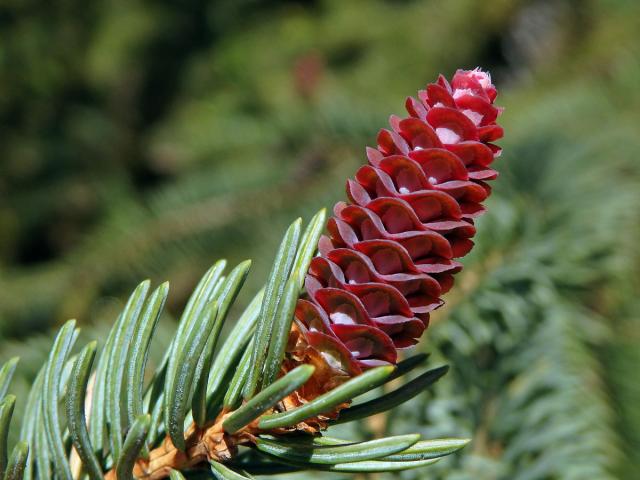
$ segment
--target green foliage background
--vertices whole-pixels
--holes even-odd
[[[389,416],[360,424],[360,436],[421,430],[426,436],[471,435],[475,441],[462,453],[423,472],[404,472],[402,478],[493,479],[634,479],[640,472],[640,385],[636,366],[640,363],[639,273],[640,149],[640,4],[633,0],[509,0],[387,1],[127,0],[60,1],[8,0],[0,6],[0,362],[18,353],[22,358],[16,389],[23,392],[49,348],[51,331],[69,317],[77,318],[89,337],[100,338],[139,279],[171,280],[169,312],[178,312],[197,279],[216,258],[255,259],[245,299],[263,283],[281,233],[295,216],[305,216],[342,198],[344,182],[364,160],[363,150],[391,113],[401,113],[403,100],[437,75],[480,65],[491,70],[502,93],[505,155],[495,165],[502,173],[480,228],[475,249],[420,348],[432,353],[433,363],[450,363],[453,369],[435,388]],[[153,346],[159,353],[167,342],[161,333]]]

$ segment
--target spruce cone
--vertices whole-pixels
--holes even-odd
[[[450,83],[442,76],[418,94],[420,100],[410,97],[406,100],[407,118],[390,117],[391,130],[380,130],[377,149],[367,148],[368,165],[362,166],[347,184],[348,203],[338,202],[328,225],[329,236],[322,237],[319,243],[320,255],[312,261],[305,282],[307,298],[298,299],[290,353],[299,358],[316,359],[315,364],[328,364],[333,371],[316,380],[315,390],[329,390],[339,380],[336,371],[348,378],[374,366],[397,363],[397,350],[415,345],[428,325],[430,313],[444,304],[440,296],[452,287],[453,275],[463,268],[456,260],[471,251],[475,232],[474,219],[485,211],[482,203],[491,192],[486,181],[496,178],[497,172],[489,167],[502,150],[491,142],[503,137],[503,129],[495,122],[502,109],[492,105],[497,93],[488,73],[476,69],[469,71],[458,70]]]

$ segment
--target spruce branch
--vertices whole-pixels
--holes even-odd
[[[181,473],[204,468],[218,478],[250,478],[251,472],[280,468],[310,469],[356,473],[406,470],[429,465],[465,446],[466,439],[421,440],[420,434],[400,435],[361,442],[322,438],[321,433],[333,424],[359,420],[395,407],[421,393],[446,373],[446,365],[426,372],[389,393],[353,405],[358,398],[420,367],[427,357],[419,355],[398,363],[398,350],[414,345],[427,327],[431,312],[442,305],[441,295],[447,292],[461,266],[455,259],[464,256],[473,247],[474,219],[485,210],[481,204],[491,192],[486,182],[498,175],[489,165],[501,151],[492,143],[503,135],[495,121],[501,110],[493,105],[497,93],[488,74],[477,69],[457,72],[450,83],[443,77],[406,102],[409,118],[390,117],[392,129],[379,132],[377,149],[367,149],[368,161],[346,185],[350,204],[339,202],[327,224],[328,236],[320,236],[325,225],[325,211],[318,212],[303,232],[301,218],[293,222],[283,237],[264,289],[241,315],[229,338],[218,347],[224,322],[248,274],[251,262],[243,262],[228,272],[225,260],[218,261],[206,272],[189,299],[164,358],[145,388],[144,383],[150,344],[169,291],[168,283],[152,291],[149,280],[141,283],[131,295],[98,354],[92,341],[75,356],[71,354],[79,332],[73,319],[60,328],[47,361],[32,388],[22,434],[32,451],[28,457],[23,443],[7,461],[6,436],[15,398],[8,395],[0,405],[0,467],[14,474],[24,470],[26,478],[74,479],[69,457],[77,454],[89,478],[124,479],[180,478]],[[14,359],[0,369],[0,391],[5,391],[16,364]],[[95,368],[88,423],[84,409],[94,360]],[[249,463],[241,459],[247,449],[254,453]]]

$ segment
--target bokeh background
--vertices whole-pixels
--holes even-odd
[[[480,221],[476,247],[419,348],[432,353],[431,364],[449,363],[453,370],[431,390],[388,416],[357,425],[355,436],[418,431],[427,436],[471,436],[473,441],[462,454],[424,470],[397,475],[409,479],[640,479],[640,160],[640,3],[636,0],[458,0],[436,1],[400,0],[55,0],[3,0],[0,9],[0,362],[18,353],[22,358],[14,390],[23,393],[44,358],[54,329],[68,318],[77,318],[87,336],[102,338],[129,292],[142,278],[172,281],[168,312],[153,348],[164,348],[174,319],[200,275],[216,258],[255,260],[244,301],[261,286],[285,225],[342,199],[345,180],[364,160],[364,150],[391,113],[402,113],[403,100],[439,74],[479,66],[489,69],[501,92],[504,154],[495,165],[501,172],[487,214]]]

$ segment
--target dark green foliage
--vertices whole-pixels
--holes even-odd
[[[63,426],[59,411],[60,393],[64,388],[63,381],[63,370],[77,336],[74,320],[70,320],[60,330],[55,340],[45,368],[42,390],[42,423],[39,427],[45,431],[48,450],[52,460],[54,470],[58,478],[66,480],[72,480],[72,475],[65,446],[63,435]],[[32,455],[37,456],[38,449],[32,449]]]
[[[241,402],[243,388],[248,381],[251,370],[251,359],[253,355],[255,341],[252,339],[243,354],[237,366],[230,383],[224,394],[223,404],[224,408],[229,409],[237,408]]]
[[[3,475],[7,467],[8,445],[8,435],[16,398],[12,394],[4,398],[0,403],[0,475]]]
[[[24,478],[24,474],[29,448],[27,443],[23,442],[19,442],[14,448],[10,458],[9,459],[6,470],[4,474],[4,480],[21,480]]]
[[[98,480],[102,478],[102,470],[98,459],[93,451],[89,437],[85,412],[85,396],[98,342],[94,341],[87,345],[80,353],[76,359],[70,378],[69,386],[67,390],[68,398],[65,403],[69,432],[75,449],[83,463],[83,467],[91,480]]]
[[[261,290],[249,304],[242,315],[239,319],[222,346],[210,371],[209,376],[207,403],[214,406],[219,406],[220,403],[230,389],[227,382],[231,381],[231,377],[235,377],[234,368],[237,362],[244,352],[248,355],[252,352],[252,348],[246,348],[252,337],[263,299],[263,291]]]
[[[262,438],[257,441],[257,447],[259,451],[279,458],[284,461],[293,463],[304,462],[325,465],[359,462],[379,458],[383,458],[408,449],[414,445],[420,439],[419,435],[404,435],[406,436],[391,437],[364,442],[360,442],[337,445],[321,445],[311,444],[307,445],[293,444],[289,442],[281,443],[270,439]]]
[[[298,389],[310,378],[314,371],[314,367],[307,365],[302,365],[289,372],[281,378],[271,384],[238,409],[224,421],[223,426],[225,431],[232,434],[244,427],[274,406],[285,397]]]
[[[148,388],[143,398],[153,416],[150,443],[164,436],[161,359],[182,306],[210,258],[255,258],[254,271],[237,303],[245,306],[264,280],[281,232],[289,221],[343,198],[344,181],[364,160],[363,145],[371,144],[389,112],[399,112],[403,99],[441,71],[448,74],[458,67],[487,67],[504,93],[505,155],[495,164],[502,174],[480,230],[474,254],[424,341],[436,364],[451,363],[453,369],[437,390],[437,398],[422,394],[392,415],[384,428],[396,434],[419,429],[430,438],[465,433],[475,438],[461,459],[443,461],[428,470],[430,478],[478,479],[637,478],[640,447],[639,391],[635,379],[640,350],[638,337],[637,152],[639,53],[638,2],[628,0],[480,2],[473,0],[439,2],[371,0],[303,2],[153,2],[92,2],[52,2],[35,7],[29,2],[9,2],[2,7],[2,63],[0,213],[0,364],[19,354],[22,358],[9,391],[19,394],[9,441],[47,442],[44,430],[38,429],[42,376],[37,377],[57,325],[76,315],[83,330],[79,345],[106,338],[120,305],[139,278],[172,279],[172,293],[154,335],[148,366],[159,389]],[[252,322],[246,322],[247,329],[219,347],[234,351],[228,362],[215,359],[208,390],[210,417],[219,411],[231,374],[245,349]],[[90,439],[101,463],[109,449],[102,406],[90,415]],[[346,433],[364,441],[381,429],[365,420]],[[289,468],[262,461],[255,471],[283,471]],[[104,402],[103,389],[95,388],[94,403]],[[30,454],[26,466],[27,478],[36,461]],[[425,478],[420,469],[402,478]],[[95,363],[106,374],[101,353]],[[297,81],[298,69],[312,74]]]
[[[125,373],[130,364],[128,363],[129,353],[134,347],[134,337],[136,333],[136,327],[143,308],[150,285],[150,281],[143,281],[131,295],[114,329],[113,345],[105,353],[110,357],[107,363],[106,384],[106,406],[105,413],[110,433],[109,438],[111,450],[115,458],[119,457],[122,446],[123,436],[130,426],[125,399],[127,395]]]
[[[211,462],[211,468],[212,472],[215,478],[219,480],[244,480],[251,479],[251,477],[247,475],[239,473],[229,468],[222,464],[215,462]]]
[[[376,399],[343,410],[338,418],[337,423],[342,423],[365,418],[391,409],[409,400],[420,393],[447,373],[449,367],[445,366],[432,370],[428,371],[399,388]]]
[[[245,281],[251,265],[251,261],[247,261],[240,264],[234,269],[230,273],[222,285],[218,300],[219,304],[214,326],[211,330],[203,353],[197,367],[196,376],[198,379],[197,385],[193,395],[192,408],[193,416],[196,423],[201,426],[206,423],[207,415],[208,388],[209,380],[209,372],[211,369],[215,348],[219,338],[220,332],[229,310],[233,304]],[[223,376],[223,372],[214,372],[219,375]]]
[[[175,470],[172,470],[170,473],[170,479],[173,480],[184,480],[184,476],[179,472]]]
[[[377,367],[369,370],[362,374],[352,378],[335,388],[311,401],[299,407],[287,411],[266,416],[261,419],[258,426],[263,429],[271,429],[291,426],[327,411],[331,411],[337,406],[377,387],[383,384],[394,371],[394,367],[387,366],[385,367]]]
[[[14,357],[4,364],[0,369],[0,398],[4,398],[7,392],[10,383],[15,371],[19,359],[18,357]]]
[[[148,356],[149,346],[168,294],[169,285],[165,282],[152,293],[143,311],[137,318],[133,329],[136,335],[132,340],[127,356],[125,385],[128,425],[132,424],[143,412],[143,389],[145,368]]]
[[[22,430],[23,442],[17,445],[11,458],[7,460],[7,437],[16,397],[9,395],[0,404],[0,474],[6,469],[15,478],[39,478],[73,478],[80,467],[91,479],[101,478],[113,467],[118,479],[132,479],[136,460],[149,454],[167,433],[178,450],[186,450],[185,433],[195,419],[199,425],[211,425],[220,411],[222,397],[225,405],[239,408],[221,424],[230,435],[258,419],[263,430],[292,426],[311,417],[330,414],[337,406],[407,373],[424,361],[424,355],[405,361],[397,368],[390,366],[372,369],[297,408],[282,413],[278,402],[304,385],[314,372],[314,367],[304,364],[269,382],[259,371],[255,394],[240,407],[240,395],[250,380],[250,360],[255,358],[260,331],[252,326],[266,320],[258,314],[273,311],[273,298],[259,294],[242,315],[228,340],[215,349],[223,322],[246,277],[250,263],[243,262],[225,276],[225,261],[220,261],[210,268],[192,294],[163,361],[147,382],[145,368],[154,330],[169,291],[166,283],[149,295],[150,281],[144,281],[135,289],[109,334],[97,360],[94,381],[90,382],[97,344],[91,341],[75,356],[70,355],[79,334],[72,319],[60,329],[45,365],[33,385]],[[299,468],[344,471],[392,471],[425,465],[423,447],[415,451],[420,435],[414,434],[379,439],[366,442],[319,443],[308,438],[300,444],[282,443],[280,437],[257,438],[254,449],[287,464],[292,462]],[[306,272],[311,258],[308,242],[316,240],[324,215],[315,216],[298,249],[297,235],[302,221],[297,220],[287,232],[280,252],[276,257],[269,291],[285,293],[281,301],[288,306],[300,295],[301,272]],[[286,306],[287,315],[269,315],[269,329],[277,333],[276,354],[265,356],[280,372],[284,353],[284,331],[290,329],[292,309]],[[238,464],[238,472],[216,464],[212,466],[214,474],[226,478],[242,478],[244,470],[263,469],[269,458],[258,458],[250,469]],[[434,459],[463,447],[465,440],[448,444],[446,449],[427,449]],[[409,390],[424,389],[443,373],[443,369],[426,373],[429,382],[413,381]],[[13,358],[3,370],[3,385],[8,385],[11,370],[17,361]],[[88,397],[92,421],[87,427],[85,402]],[[241,354],[240,362],[231,381],[225,381]],[[386,407],[392,406],[386,396],[377,401]],[[248,339],[240,341],[233,333],[242,333]],[[284,271],[276,266],[282,262],[288,266]],[[210,397],[207,393],[210,382],[213,387]],[[98,448],[92,441],[103,439]],[[140,385],[131,382],[132,376]]]
[[[262,382],[267,379],[265,374],[270,374],[272,366],[267,363],[269,350],[272,349],[271,338],[275,331],[276,319],[286,321],[289,317],[280,317],[278,309],[280,303],[291,302],[292,289],[288,289],[288,299],[282,299],[287,283],[285,279],[289,278],[298,247],[301,220],[299,219],[289,227],[281,244],[265,287],[265,292],[261,312],[257,323],[254,348],[249,365],[249,372],[243,393],[245,400],[250,399],[262,386]],[[293,310],[288,308],[286,313],[290,316]],[[292,284],[297,291],[301,289],[296,285]]]
[[[150,415],[146,414],[138,417],[134,422],[126,437],[122,448],[122,452],[118,459],[116,469],[116,475],[118,479],[129,480],[134,480],[133,471],[134,465],[142,450],[149,430],[151,419]]]

